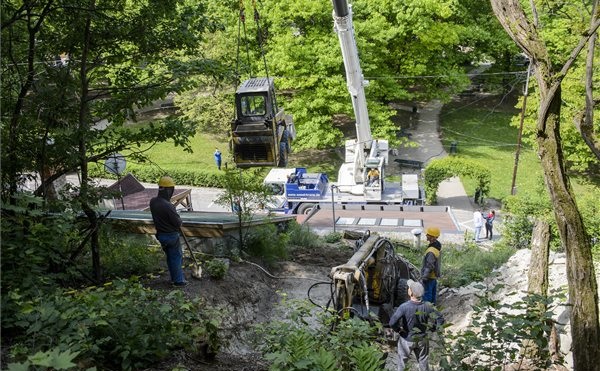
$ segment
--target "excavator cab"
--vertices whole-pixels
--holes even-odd
[[[232,154],[237,167],[242,168],[270,166],[287,167],[287,159],[291,149],[291,143],[296,134],[292,116],[285,114],[283,110],[278,108],[275,96],[274,82],[272,78],[261,77],[248,79],[240,85],[235,96],[235,105],[236,117],[231,124],[231,137],[230,141]]]

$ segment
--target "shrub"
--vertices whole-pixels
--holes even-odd
[[[107,278],[122,277],[127,277],[131,275],[142,275],[156,271],[164,255],[158,243],[155,243],[149,235],[137,235],[120,233],[112,229],[110,225],[103,225],[100,231],[100,243],[102,247],[101,263],[103,267],[103,272]]]
[[[463,246],[448,244],[444,244],[442,250],[442,262],[440,284],[446,287],[458,287],[463,286],[472,282],[480,281],[487,276],[495,269],[499,267],[507,261],[513,255],[516,250],[503,244],[496,243],[491,251],[485,251],[481,249],[474,243],[467,243]],[[407,248],[405,244],[397,242],[394,243],[396,252],[402,255],[418,268],[422,267],[422,261],[425,249],[418,250]]]
[[[560,239],[558,235],[553,211],[548,198],[545,192],[539,192],[542,197],[533,195],[525,194],[514,196],[509,196],[503,201],[505,214],[504,215],[502,235],[506,244],[518,249],[529,248],[531,241],[534,224],[536,219],[544,220],[548,222],[551,228],[551,238],[550,243],[554,250],[559,250],[561,246]]]
[[[324,238],[325,242],[330,243],[335,243],[340,241],[342,237],[342,234],[338,232],[331,232],[324,236]]]
[[[54,214],[48,214],[42,209],[43,199],[25,194],[18,194],[15,199],[17,204],[2,203],[2,209],[1,238],[2,242],[1,257],[1,269],[2,291],[3,296],[10,290],[18,288],[22,291],[33,289],[37,291],[52,287],[58,282],[73,283],[79,279],[80,275],[68,259],[73,250],[77,247],[83,237],[78,234],[78,225],[74,215],[66,212]],[[6,307],[2,308],[6,317]]]
[[[211,277],[217,279],[223,279],[228,271],[229,266],[223,260],[219,259],[214,259],[206,261],[203,265],[205,272]]]
[[[216,313],[208,313],[199,299],[187,300],[181,291],[175,290],[167,294],[142,287],[138,282],[118,280],[111,286],[67,294],[62,290],[32,298],[26,299],[13,292],[10,298],[19,308],[13,320],[2,325],[21,335],[15,338],[11,356],[13,360],[24,361],[29,354],[54,348],[61,352],[70,351],[78,354],[76,360],[81,364],[95,365],[106,369],[137,369],[146,367],[169,355],[171,350],[182,348],[196,350],[207,342],[213,351],[217,350],[220,343],[216,334],[217,330]]]
[[[453,176],[458,175],[477,179],[477,187],[482,193],[482,197],[488,195],[491,179],[491,173],[489,169],[477,162],[461,158],[453,157],[444,157],[446,158],[432,160],[427,166],[424,173],[426,201],[427,204],[433,204],[437,202],[437,192],[439,184],[443,181]]]
[[[276,226],[272,224],[265,224],[251,230],[247,240],[246,251],[252,256],[263,258],[267,263],[272,263],[278,259],[283,259],[287,257],[287,252],[286,245],[288,240],[287,235],[283,233],[279,233]]]
[[[447,287],[458,287],[466,285],[472,282],[480,281],[489,275],[495,269],[499,267],[507,261],[514,253],[516,249],[496,243],[491,251],[484,251],[474,244],[468,244],[460,249],[446,247],[442,251],[442,276],[440,280],[441,284]]]
[[[306,226],[301,225],[294,221],[288,223],[288,228],[286,233],[288,237],[288,241],[295,246],[310,248],[316,248],[321,245],[321,241],[319,236],[313,232]]]

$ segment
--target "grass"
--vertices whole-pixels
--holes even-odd
[[[203,133],[198,133],[189,139],[193,153],[185,152],[182,147],[176,147],[172,140],[156,144],[146,152],[150,159],[150,164],[146,163],[142,164],[132,162],[128,162],[127,167],[127,172],[133,168],[149,166],[156,166],[161,169],[167,174],[171,171],[201,169],[204,171],[211,171],[218,172],[214,159],[214,152],[217,147],[222,153],[222,168],[232,165],[229,152],[229,144],[225,141]]]
[[[515,253],[515,249],[496,243],[490,251],[486,251],[481,249],[473,243],[467,243],[464,245],[444,244],[442,250],[442,276],[440,279],[440,284],[445,287],[460,287],[473,282],[481,281],[491,273],[494,269],[499,267],[503,264]],[[418,249],[402,247],[396,242],[396,251],[401,254],[418,268],[421,268],[425,248]],[[411,243],[405,241],[404,244],[410,246]]]
[[[519,113],[515,110],[493,111],[489,108],[483,108],[467,106],[462,107],[457,104],[450,104],[445,106],[440,116],[440,122],[443,135],[442,141],[448,153],[452,142],[457,142],[457,155],[478,162],[491,170],[491,184],[489,197],[500,200],[511,193],[512,176],[514,167],[516,144],[518,133],[517,128],[510,126],[511,118]],[[520,153],[516,183],[517,190],[523,190],[538,189],[542,176],[541,167],[534,150],[530,147],[524,145]],[[461,179],[468,195],[474,195],[476,184],[475,179]]]

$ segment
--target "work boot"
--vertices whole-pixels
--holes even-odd
[[[184,281],[180,282],[174,282],[173,285],[175,287],[183,287],[187,286],[188,282],[187,281]]]

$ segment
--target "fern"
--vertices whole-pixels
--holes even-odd
[[[385,362],[379,349],[372,345],[366,344],[368,343],[364,343],[357,347],[350,350],[350,357],[352,365],[354,365],[353,369],[359,371],[372,371],[381,370]]]
[[[336,359],[333,353],[321,348],[318,353],[314,354],[313,360],[314,370],[317,371],[338,371],[340,368]]]

